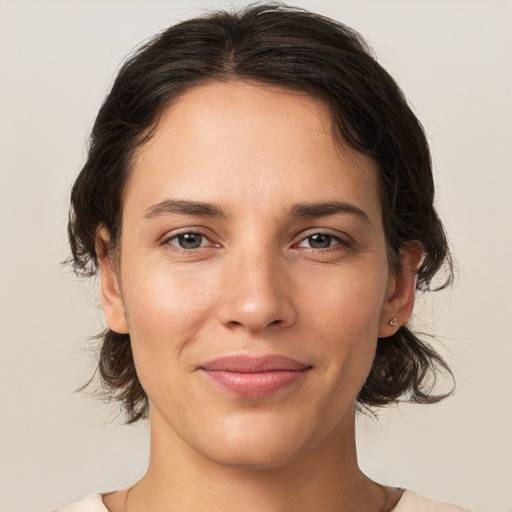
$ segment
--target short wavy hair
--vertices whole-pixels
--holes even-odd
[[[236,11],[218,11],[171,26],[138,49],[122,66],[98,114],[91,134],[87,160],[72,188],[68,232],[75,272],[84,277],[98,273],[98,257],[95,250],[95,238],[99,226],[105,226],[110,234],[109,249],[115,252],[120,242],[123,190],[128,179],[134,152],[152,136],[160,116],[170,102],[194,86],[205,83],[244,80],[274,85],[305,93],[324,101],[330,109],[334,136],[340,145],[347,145],[372,158],[377,164],[380,176],[382,212],[390,266],[397,272],[400,265],[398,254],[401,247],[412,242],[420,245],[424,255],[417,273],[417,290],[432,290],[431,282],[441,268],[445,266],[443,288],[453,280],[453,269],[445,232],[434,207],[434,187],[429,147],[422,127],[397,84],[376,60],[370,48],[361,35],[341,23],[305,10],[277,3],[253,5]],[[447,363],[429,344],[407,326],[401,326],[393,336],[378,340],[373,367],[357,398],[359,406],[380,406],[399,401],[434,403],[451,393],[434,394],[434,383],[439,372],[452,375]],[[120,334],[108,329],[99,336],[101,346],[97,370],[103,395],[123,404],[128,424],[148,416],[148,398],[138,379],[133,359],[129,334]]]

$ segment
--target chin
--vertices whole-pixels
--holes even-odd
[[[240,446],[228,444],[221,450],[216,449],[212,453],[206,454],[211,461],[226,467],[251,471],[260,471],[277,469],[288,465],[292,463],[300,457],[303,450],[297,447],[290,447],[282,444],[274,446],[268,443],[260,443],[265,446],[257,446],[257,443],[252,443],[252,447]]]
[[[217,428],[212,431],[219,433],[219,436],[208,436],[200,449],[206,457],[217,463],[227,467],[250,470],[263,470],[276,469],[287,465],[300,458],[319,441],[313,433],[302,427],[292,428],[293,423],[266,421],[259,421],[254,417],[251,422],[242,426],[232,425]]]

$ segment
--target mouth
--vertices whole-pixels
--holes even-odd
[[[247,398],[263,398],[273,395],[302,381],[307,373],[311,370],[312,366],[284,356],[276,355],[266,355],[264,356],[231,356],[219,358],[201,365],[198,370],[205,375],[212,384],[234,395]]]

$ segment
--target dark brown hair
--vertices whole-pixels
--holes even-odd
[[[343,24],[298,8],[273,3],[252,5],[236,12],[220,11],[171,26],[139,49],[122,67],[99,112],[92,131],[87,161],[73,186],[68,230],[74,268],[79,275],[96,275],[98,267],[95,238],[99,226],[105,226],[109,231],[111,251],[118,246],[121,227],[123,189],[127,181],[134,152],[151,137],[160,114],[172,100],[195,85],[213,81],[246,80],[269,84],[304,92],[321,99],[331,108],[334,135],[340,144],[346,144],[371,157],[378,165],[380,173],[382,210],[390,264],[396,270],[399,264],[398,250],[412,241],[421,245],[425,256],[417,273],[417,290],[428,290],[436,273],[447,263],[446,286],[452,279],[452,267],[444,230],[433,205],[434,189],[429,148],[422,128],[397,84],[377,62],[362,36]],[[433,403],[447,396],[432,394],[437,372],[451,373],[443,359],[407,327],[402,325],[393,336],[378,341],[375,359],[369,376],[357,399],[360,405],[379,406],[402,400],[420,403]],[[129,335],[107,330],[103,334],[98,368],[102,386],[108,397],[123,402],[128,422],[136,421],[148,415],[148,399],[137,377],[132,355]]]

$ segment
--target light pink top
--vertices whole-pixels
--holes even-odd
[[[405,490],[399,502],[391,512],[470,512],[454,505],[436,503],[426,499],[409,490]],[[54,512],[109,512],[103,503],[101,494],[94,494],[87,497],[81,501],[72,505],[62,508]]]

